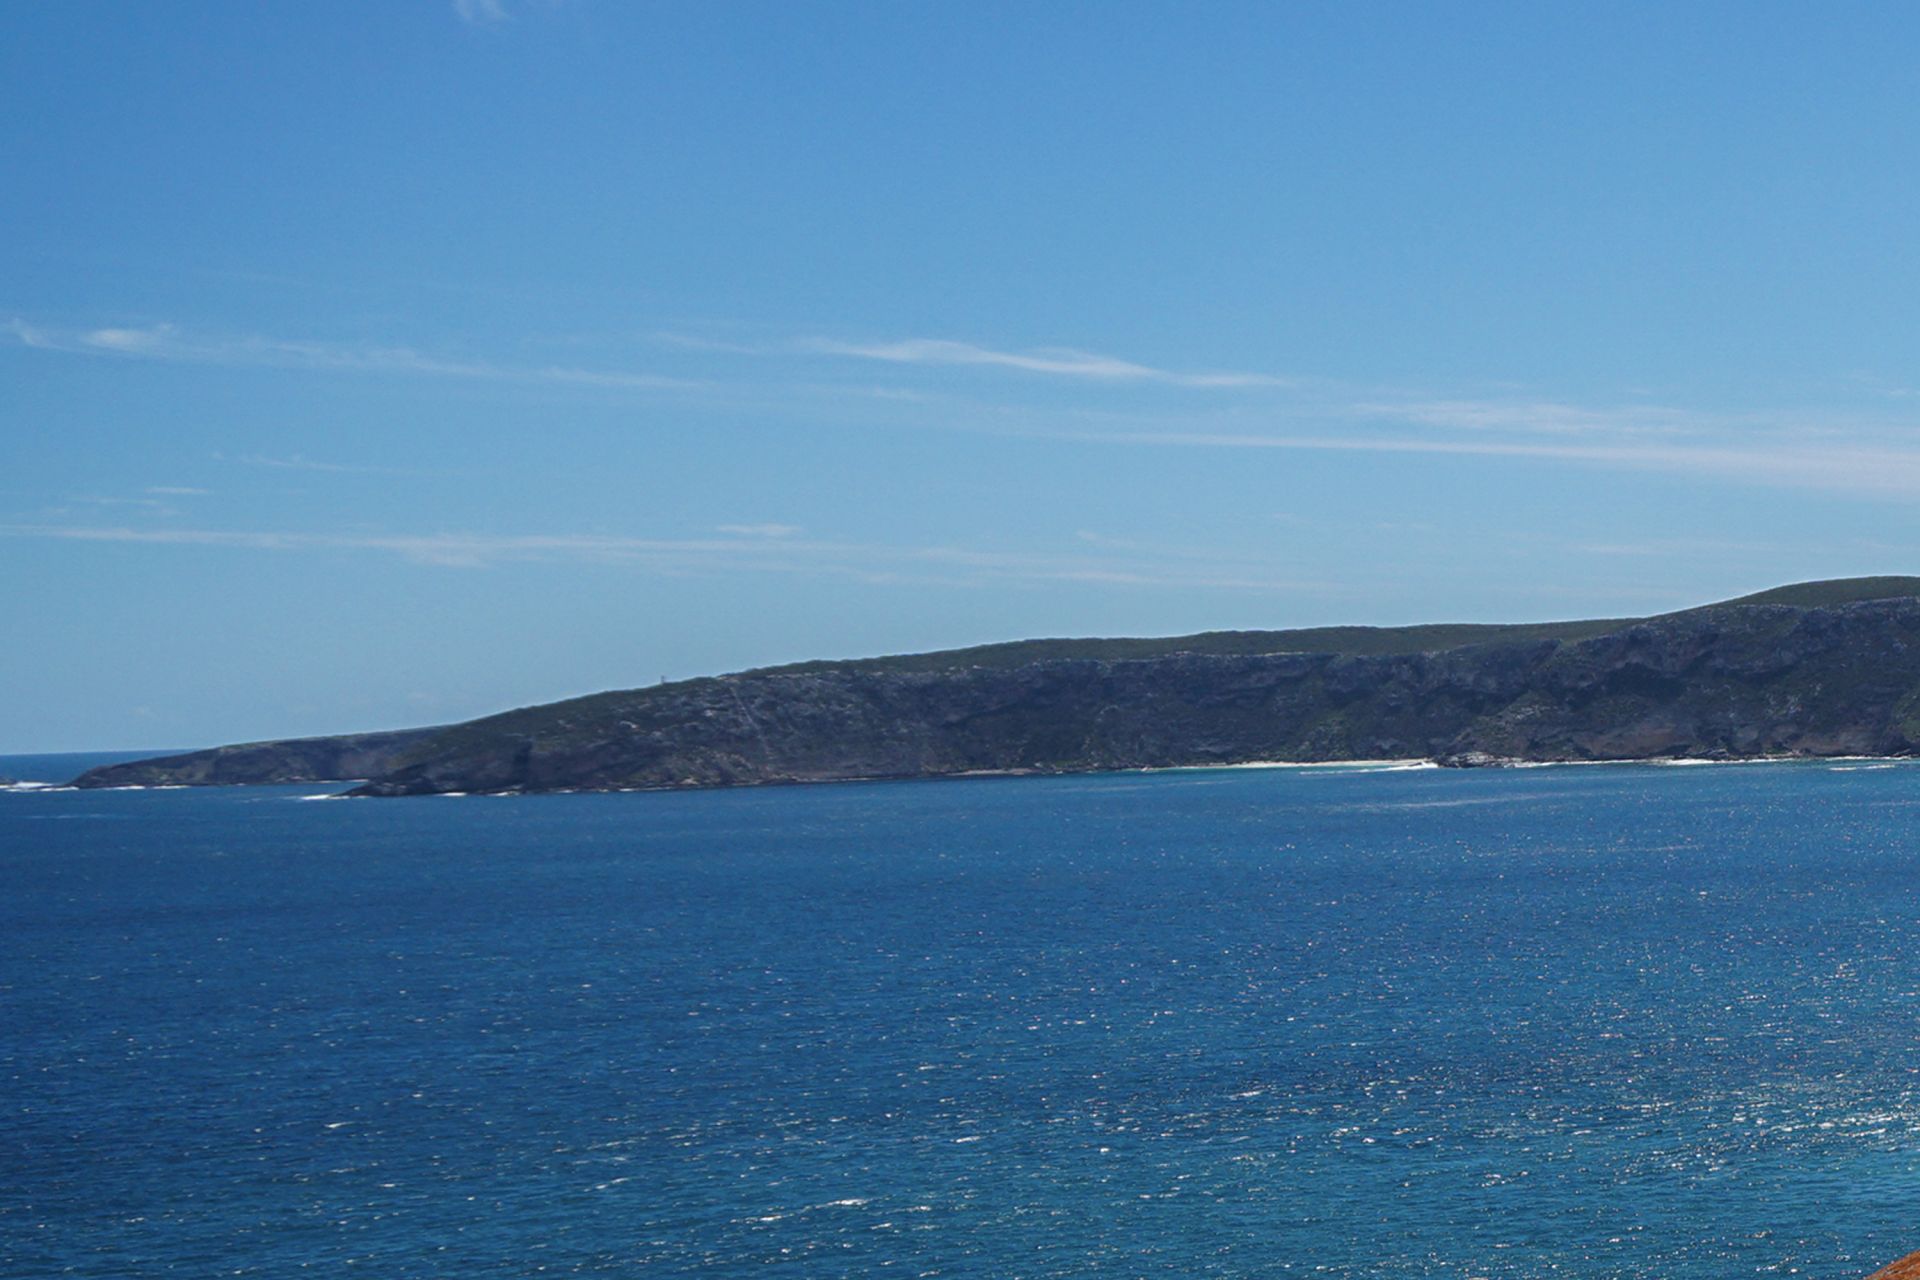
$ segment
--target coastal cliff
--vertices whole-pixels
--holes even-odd
[[[893,658],[811,663],[590,696],[435,729],[249,744],[97,769],[75,781],[80,787],[365,780],[355,795],[672,788],[1000,773],[1053,773],[1274,761],[1424,758],[1451,765],[1580,760],[1915,754],[1920,751],[1920,579],[1859,579],[1779,589],[1741,600],[1647,619],[1525,625],[1218,633],[1167,640],[1036,641]]]

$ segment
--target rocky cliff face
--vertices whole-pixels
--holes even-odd
[[[1446,763],[1913,753],[1920,748],[1920,601],[1901,599],[1822,608],[1732,606],[1646,620],[1592,638],[1472,645],[1438,652],[1365,656],[1331,654],[1177,655],[1139,659],[1050,659],[1013,667],[897,672],[859,667],[747,674],[555,704],[456,726],[403,751],[396,767],[359,789],[361,794],[682,787],[1005,772],[1062,772],[1252,761],[1425,757]]]
[[[377,733],[242,744],[148,760],[130,762],[93,769],[74,781],[77,786],[92,788],[128,786],[203,785],[342,781],[378,777],[396,766],[401,752],[440,731],[429,728]]]

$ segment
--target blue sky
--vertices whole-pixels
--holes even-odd
[[[78,1],[0,8],[0,423],[1,750],[158,747],[446,721],[571,694],[794,659],[934,648],[1022,636],[1643,614],[1795,580],[1920,567],[1920,253],[1920,103],[1910,69],[1920,21],[1907,6],[1705,5],[635,4],[590,0],[132,6]]]

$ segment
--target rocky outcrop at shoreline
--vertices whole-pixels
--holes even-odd
[[[105,766],[91,770],[74,781],[76,786],[95,788],[135,786],[179,786],[340,781],[378,777],[397,765],[401,752],[440,731],[434,727],[376,733],[250,743]]]

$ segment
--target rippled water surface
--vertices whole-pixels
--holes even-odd
[[[359,1274],[384,1278],[566,1275],[1047,1276],[1854,1277],[1920,1244],[1920,767],[1602,767],[1490,772],[1293,769],[631,795],[311,802],[303,789],[0,794],[0,1271],[7,1277]]]

